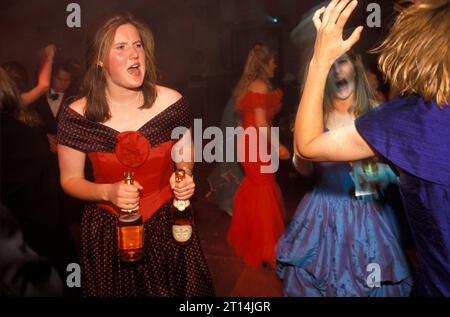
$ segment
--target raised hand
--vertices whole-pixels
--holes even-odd
[[[314,53],[313,58],[321,63],[325,63],[330,66],[343,54],[349,50],[359,39],[363,28],[362,26],[357,27],[348,39],[344,40],[343,37],[343,31],[346,23],[357,5],[357,0],[332,0],[327,7],[323,7],[316,11],[313,17],[313,22],[316,29],[317,33],[314,49]]]
[[[41,53],[44,60],[52,62],[54,58],[56,51],[56,45],[52,44],[51,44],[49,45],[48,45],[44,48],[43,48]]]

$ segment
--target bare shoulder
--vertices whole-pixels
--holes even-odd
[[[265,94],[269,93],[269,88],[267,85],[267,83],[261,80],[255,80],[250,84],[248,89],[252,92]]]
[[[85,115],[84,114],[86,107],[86,98],[84,97],[79,99],[78,99],[74,101],[74,102],[69,105],[70,108],[75,111],[81,115]]]
[[[173,104],[182,98],[182,95],[177,91],[173,89],[167,87],[161,86],[156,86],[157,92],[157,102],[164,108],[169,106]]]

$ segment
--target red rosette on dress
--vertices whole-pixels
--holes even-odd
[[[137,132],[131,131],[129,132],[124,132],[120,133],[117,137],[117,143],[115,149],[116,156],[120,163],[126,167],[131,168],[138,168],[147,161],[150,151],[150,145],[148,141],[145,136]]]

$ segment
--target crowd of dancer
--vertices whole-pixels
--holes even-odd
[[[222,209],[232,216],[227,241],[248,266],[269,268],[283,281],[283,296],[450,296],[450,137],[450,91],[449,49],[450,0],[420,1],[405,7],[399,14],[387,37],[378,49],[380,70],[399,96],[392,99],[380,93],[375,71],[365,68],[359,55],[351,49],[363,34],[359,26],[347,39],[343,39],[344,27],[358,2],[347,0],[332,0],[328,6],[317,10],[312,20],[317,32],[314,49],[302,87],[295,125],[293,151],[273,140],[274,120],[282,105],[283,92],[272,85],[278,58],[272,49],[260,43],[250,48],[244,69],[226,108],[222,125],[257,129],[256,142],[250,142],[246,134],[238,138],[236,156],[244,158],[242,163],[220,163],[209,179],[211,194]],[[1,149],[1,191],[0,241],[9,247],[1,249],[2,294],[17,296],[50,295],[73,295],[62,284],[67,263],[80,263],[83,274],[81,295],[106,297],[139,296],[215,296],[214,286],[195,224],[192,241],[188,246],[177,244],[172,237],[172,216],[170,209],[173,199],[185,200],[192,197],[195,190],[193,158],[172,162],[172,148],[182,146],[184,152],[194,153],[188,132],[175,141],[170,136],[176,127],[191,129],[193,118],[186,99],[177,91],[158,85],[153,34],[148,27],[127,14],[108,18],[89,40],[86,51],[86,66],[81,84],[74,85],[80,72],[78,65],[54,63],[56,47],[49,45],[44,49],[37,85],[28,91],[26,70],[16,62],[4,63],[0,70]],[[275,152],[280,160],[291,160],[299,175],[316,179],[314,187],[305,194],[292,218],[285,224],[285,203],[274,172],[263,172],[271,162],[260,155]],[[118,257],[116,231],[118,210],[131,210],[138,207],[144,212],[144,259],[135,265],[124,265]],[[125,185],[122,174],[130,169],[117,159],[116,150],[125,137],[135,153],[147,152],[144,162],[134,169],[135,183]],[[413,239],[418,265],[412,266],[404,245],[399,215],[404,210]],[[381,273],[376,288],[366,279],[368,266],[376,264]],[[391,203],[388,188],[400,188],[403,207]],[[175,169],[184,169],[187,177],[181,182],[175,182]]]

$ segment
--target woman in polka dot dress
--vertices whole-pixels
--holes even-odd
[[[192,159],[174,164],[171,155],[172,147],[177,145],[193,146],[186,132],[178,141],[171,138],[172,130],[178,127],[191,128],[192,117],[186,102],[178,92],[155,84],[156,80],[153,37],[149,29],[129,16],[116,16],[107,20],[98,30],[88,44],[86,58],[87,66],[83,89],[83,97],[63,110],[58,125],[58,151],[62,186],[67,193],[77,198],[93,202],[84,210],[82,224],[82,252],[81,256],[83,292],[85,296],[117,297],[122,296],[215,296],[212,280],[194,227],[193,241],[187,246],[178,245],[172,238],[170,208],[173,197],[184,200],[193,196],[195,186],[191,173],[193,165]],[[144,222],[144,258],[139,262],[131,265],[119,261],[116,237],[117,216],[120,209],[129,210],[140,207]],[[88,181],[84,174],[86,155],[93,166],[94,182]],[[184,168],[187,175],[183,182],[175,183],[174,168]],[[130,170],[134,172],[135,180],[133,186],[123,183],[123,173]],[[118,152],[126,154],[120,157]]]

